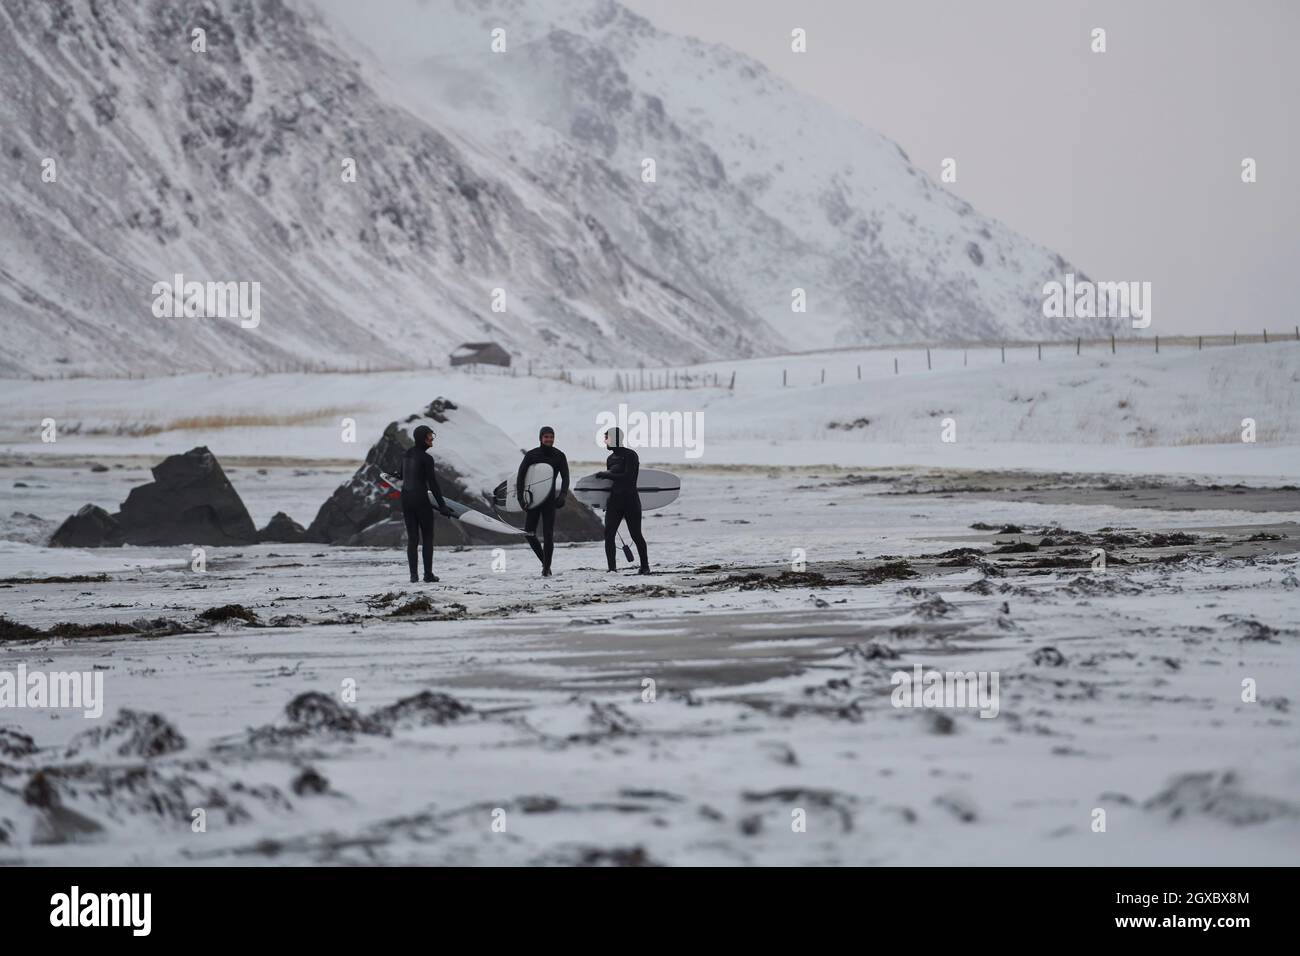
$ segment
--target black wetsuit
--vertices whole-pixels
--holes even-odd
[[[425,448],[417,444],[408,449],[403,458],[401,474],[402,481],[401,500],[407,535],[407,550],[410,573],[413,578],[417,575],[417,547],[422,541],[424,571],[426,578],[432,574],[433,529],[434,509],[427,494],[432,491],[440,509],[447,509],[436,478],[434,461]]]
[[[604,538],[608,567],[612,571],[617,569],[615,554],[615,538],[620,522],[626,522],[629,534],[636,546],[640,559],[640,570],[648,574],[649,568],[647,546],[641,530],[642,511],[637,485],[639,469],[639,457],[635,451],[624,447],[617,447],[610,450],[605,471],[598,473],[597,477],[612,479],[613,483],[605,513]]]
[[[549,570],[553,552],[553,531],[557,507],[562,507],[570,487],[570,480],[567,459],[563,452],[553,446],[540,445],[525,454],[517,473],[516,488],[523,486],[527,470],[531,465],[542,463],[549,464],[560,481],[560,490],[558,494],[549,495],[545,503],[527,511],[525,525],[527,541],[542,563],[544,569]],[[542,542],[538,541],[536,533],[540,521],[542,528]]]

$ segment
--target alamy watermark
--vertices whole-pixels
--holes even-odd
[[[659,448],[683,448],[687,459],[699,459],[703,453],[704,411],[654,411],[650,412],[630,411],[627,403],[620,403],[617,412],[603,411],[597,415],[596,443],[603,446],[603,436],[608,429],[617,427],[622,431],[624,446],[634,449],[642,447]]]
[[[150,936],[152,894],[147,892],[115,893],[83,893],[78,885],[73,885],[68,893],[56,893],[50,899],[51,911],[49,920],[52,927],[129,927],[135,937]]]
[[[1085,279],[1077,281],[1073,273],[1066,273],[1064,283],[1055,280],[1045,283],[1042,290],[1044,296],[1043,313],[1046,318],[1131,318],[1133,328],[1148,328],[1152,321],[1151,282],[1095,282]]]
[[[28,671],[25,664],[20,663],[16,672],[0,670],[0,708],[82,709],[84,718],[95,719],[101,717],[104,709],[103,672]]]
[[[901,708],[979,708],[979,717],[984,718],[995,718],[999,711],[999,672],[945,672],[930,670],[924,671],[919,664],[913,667],[912,672],[898,671],[891,676],[891,684],[895,686],[890,698],[893,706]]]
[[[158,318],[193,318],[197,317],[218,318],[237,317],[241,319],[241,327],[248,329],[257,328],[260,323],[260,282],[254,281],[185,281],[184,276],[177,272],[171,282],[163,281],[155,282],[151,290],[154,297],[152,308],[153,315]]]

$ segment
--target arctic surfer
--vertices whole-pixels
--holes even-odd
[[[554,523],[557,509],[563,507],[570,487],[570,480],[567,459],[563,452],[554,446],[555,432],[550,426],[543,426],[539,432],[539,445],[526,453],[519,467],[515,483],[520,507],[526,511],[525,531],[528,543],[542,563],[542,575],[548,578],[551,574]],[[534,464],[546,464],[552,467],[554,478],[553,493],[547,495],[545,502],[529,510],[524,495],[526,472]],[[537,531],[540,522],[542,532],[541,541],[538,540]]]
[[[636,546],[640,559],[639,574],[650,574],[647,546],[641,530],[642,510],[637,484],[639,469],[639,457],[636,452],[623,446],[623,435],[620,428],[614,427],[604,432],[604,441],[610,452],[606,464],[606,469],[595,476],[612,482],[605,511],[604,540],[609,572],[617,571],[615,555],[615,537],[621,522],[626,522],[629,534]]]
[[[424,582],[431,583],[440,580],[432,573],[433,529],[434,508],[428,497],[431,492],[438,504],[437,512],[447,518],[454,516],[444,499],[437,481],[433,458],[427,453],[434,440],[434,432],[429,426],[420,425],[413,432],[414,444],[404,455],[401,471],[401,500],[407,535],[407,552],[411,583],[419,581],[417,573],[417,546],[423,546]]]

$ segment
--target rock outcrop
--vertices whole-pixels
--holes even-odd
[[[338,487],[322,506],[307,531],[307,540],[324,543],[386,547],[401,546],[405,540],[399,499],[388,497],[380,485],[380,472],[398,474],[405,451],[412,446],[411,432],[420,424],[430,425],[438,436],[431,451],[440,488],[446,497],[521,527],[522,514],[495,514],[490,505],[491,488],[516,469],[521,455],[506,434],[471,411],[441,397],[430,403],[422,412],[390,423],[367,454],[365,462],[348,482]],[[565,507],[557,513],[556,541],[598,540],[603,536],[601,520],[592,510],[570,497]],[[435,541],[439,544],[479,544],[518,543],[519,539],[480,530],[454,520],[435,516]]]
[[[258,531],[258,542],[291,543],[298,543],[306,540],[306,532],[303,527],[284,512],[277,512],[270,520],[265,527]]]
[[[186,544],[223,545],[255,544],[259,535],[247,510],[213,453],[201,445],[183,454],[170,456],[152,469],[155,481],[132,489],[116,515],[94,505],[86,505],[56,530],[50,542],[53,546],[100,547],[123,545],[162,546]]]
[[[87,504],[63,522],[50,537],[50,546],[75,547],[95,547],[118,546],[123,543],[122,530],[117,518],[96,505]]]

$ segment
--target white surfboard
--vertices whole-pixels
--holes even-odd
[[[550,499],[558,490],[559,481],[552,466],[546,463],[534,463],[525,471],[523,491],[525,509],[521,509],[516,481],[517,475],[508,480],[497,485],[493,494],[493,504],[500,510],[515,512],[533,509],[540,506]]]
[[[637,489],[643,510],[651,510],[665,506],[675,501],[680,492],[680,477],[662,470],[640,468],[637,477]],[[593,475],[582,477],[574,486],[574,497],[588,506],[601,510],[605,508],[613,482]]]
[[[443,498],[455,519],[481,530],[506,535],[524,535],[523,531],[493,517],[477,511],[451,498]],[[381,484],[388,497],[400,497],[401,479],[391,475],[381,472]],[[432,492],[425,492],[436,509],[437,503],[433,499]]]

